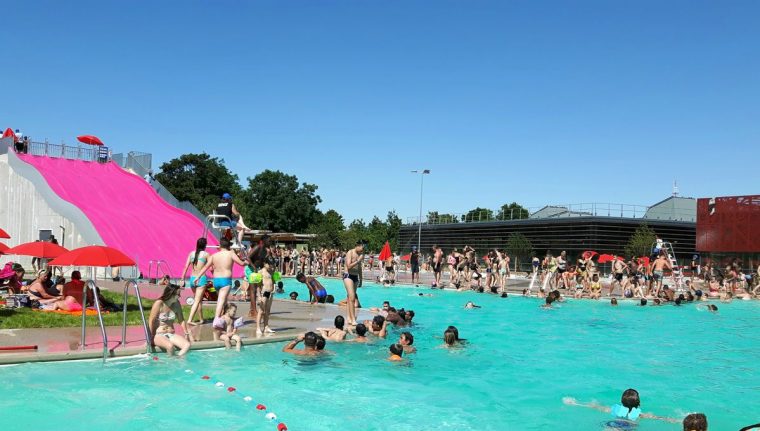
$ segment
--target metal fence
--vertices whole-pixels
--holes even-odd
[[[131,170],[141,177],[152,174],[152,156],[150,153],[136,152],[132,151],[125,154],[122,153],[114,154],[112,158],[115,163],[125,169]]]
[[[107,160],[107,147],[104,150],[99,147],[87,146],[70,146],[63,144],[52,144],[48,142],[38,142],[30,141],[26,149],[26,153],[37,156],[43,156],[90,161],[103,161],[98,158],[105,154]]]
[[[522,209],[510,209],[504,212],[485,209],[481,211],[471,211],[467,213],[459,213],[449,214],[434,212],[430,212],[427,217],[423,218],[422,223],[432,225],[458,223],[489,222],[500,221],[534,219],[589,217],[644,218],[650,207],[640,205],[609,203],[581,203],[579,204],[571,204],[549,205],[541,207],[530,207]],[[674,211],[668,220],[691,220],[695,215],[691,213]],[[418,225],[419,217],[406,217],[406,224]]]

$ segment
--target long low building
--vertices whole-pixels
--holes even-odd
[[[542,210],[541,216],[515,220],[500,220],[441,224],[423,223],[421,227],[421,248],[426,254],[433,245],[440,245],[447,254],[451,249],[471,245],[481,254],[492,248],[505,248],[508,238],[514,232],[520,232],[531,241],[535,253],[540,256],[549,251],[556,254],[565,249],[572,258],[587,250],[594,250],[600,253],[613,253],[624,254],[624,249],[630,238],[638,227],[645,224],[664,240],[672,243],[677,257],[681,260],[690,259],[695,250],[696,228],[696,200],[689,198],[672,197],[652,206],[640,217],[621,217],[589,214],[583,211],[557,211],[558,206],[546,207]],[[408,250],[418,242],[419,224],[405,224],[400,230],[400,245],[403,250]]]

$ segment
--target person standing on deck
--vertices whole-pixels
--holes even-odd
[[[362,241],[358,241],[355,247],[346,253],[346,272],[343,276],[343,280],[347,295],[347,304],[348,324],[354,326],[357,324],[356,315],[356,307],[360,307],[358,296],[356,291],[359,280],[359,275],[362,270],[363,251],[364,245]]]
[[[443,261],[443,254],[442,250],[439,246],[435,245],[433,247],[434,256],[433,257],[433,270],[435,278],[433,285],[433,287],[439,287],[440,283]]]
[[[269,255],[270,239],[270,235],[263,235],[256,246],[252,248],[248,256],[248,265],[252,273],[256,273],[262,269]],[[249,295],[251,303],[251,308],[249,312],[249,317],[255,318],[257,315],[257,307],[256,303],[257,299],[257,290],[261,288],[261,281],[255,283],[251,282],[249,285]]]
[[[420,267],[419,266],[419,253],[416,246],[413,246],[410,254],[411,276],[411,283],[414,284],[415,282],[415,276],[418,284],[420,279],[419,274]]]
[[[234,263],[243,266],[247,265],[244,261],[240,259],[236,253],[230,250],[231,243],[227,238],[221,238],[218,252],[210,256],[208,260],[198,274],[205,274],[212,266],[214,275],[213,284],[218,293],[217,305],[216,306],[215,318],[221,318],[232,284],[232,270]],[[195,279],[194,284],[197,288],[200,282],[200,277]]]

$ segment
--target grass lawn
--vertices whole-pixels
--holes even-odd
[[[0,309],[0,329],[39,328],[66,327],[81,327],[81,314],[73,315],[67,315],[55,313],[36,311],[30,308],[19,308],[15,309]],[[121,326],[123,317],[121,310],[123,303],[123,294],[100,290],[103,296],[120,307],[120,311],[103,314],[103,319],[106,326]],[[136,297],[129,295],[127,303],[127,325],[142,325]],[[141,299],[147,320],[154,300]],[[87,326],[98,326],[97,316],[86,316]],[[188,316],[190,306],[183,306],[183,315]]]

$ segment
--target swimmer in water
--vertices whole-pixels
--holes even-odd
[[[476,305],[471,301],[470,301],[466,303],[464,307],[466,309],[470,309],[481,308],[481,306]]]
[[[657,416],[652,414],[642,412],[640,406],[640,400],[639,393],[634,389],[627,389],[622,394],[620,404],[615,404],[611,407],[603,406],[595,402],[586,404],[580,403],[575,399],[571,397],[566,397],[562,399],[564,404],[592,408],[607,413],[611,413],[614,418],[627,422],[630,425],[634,424],[639,418],[654,419],[674,423],[679,423],[675,419]]]
[[[447,329],[444,333],[444,346],[447,347],[454,347],[457,343],[456,336],[453,331]]]
[[[399,338],[398,344],[402,345],[405,353],[409,354],[416,353],[417,349],[412,345],[414,341],[413,335],[410,332],[406,331],[402,332]]]
[[[316,331],[323,337],[332,341],[340,342],[345,340],[347,332],[344,329],[345,321],[344,316],[339,315],[334,318],[334,328],[317,328]]]
[[[683,431],[708,431],[708,424],[706,415],[702,413],[693,413],[688,415],[684,418],[682,423],[683,427]]]
[[[388,359],[390,361],[401,361],[404,359],[402,358],[404,351],[403,347],[401,344],[395,343],[397,344],[391,344],[389,348],[389,350],[391,354]]]
[[[370,333],[381,338],[385,338],[387,334],[387,325],[388,323],[384,317],[380,316],[375,316],[371,321],[367,319],[364,323],[369,329]]]
[[[548,309],[549,309],[553,308],[552,304],[554,301],[555,300],[553,295],[549,294],[550,295],[547,295],[545,299],[545,303],[541,305],[541,308]]]
[[[718,311],[718,307],[716,305],[712,304],[697,304],[697,309],[705,309],[709,311],[714,313]]]
[[[283,352],[301,356],[319,356],[324,352],[317,349],[318,335],[312,331],[299,335],[292,341],[282,348]],[[304,349],[294,349],[302,340],[304,343]]]
[[[351,341],[359,343],[368,343],[370,340],[365,336],[368,330],[365,324],[359,322],[354,329],[355,337]]]
[[[611,306],[617,306],[618,304],[618,302],[616,298],[611,298],[610,303]]]

